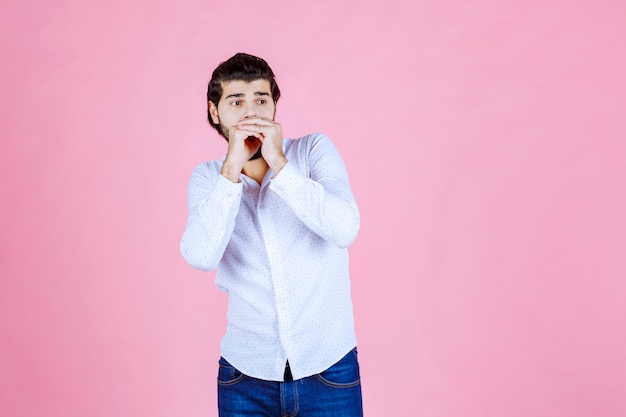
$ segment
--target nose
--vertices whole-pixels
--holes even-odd
[[[245,118],[249,118],[256,117],[256,110],[254,106],[252,105],[247,105],[244,110],[244,116]]]

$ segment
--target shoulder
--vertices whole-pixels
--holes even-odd
[[[308,154],[320,147],[330,147],[335,148],[328,136],[322,133],[316,132],[297,138],[285,138],[285,152],[295,152]]]
[[[203,162],[197,165],[194,169],[191,175],[191,180],[198,179],[209,179],[215,178],[218,174],[219,176],[223,162],[224,161],[216,161]]]
[[[203,162],[199,164],[194,168],[193,172],[196,173],[208,173],[217,171],[218,172],[218,174],[221,169],[223,162],[224,161],[219,160],[220,161],[216,160],[213,161]]]

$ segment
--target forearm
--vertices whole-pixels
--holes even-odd
[[[360,214],[347,182],[347,178],[325,178],[317,180],[308,178],[293,166],[287,163],[280,174],[273,180],[272,189],[288,204],[299,219],[310,229],[326,240],[342,248],[348,247],[357,236],[360,225]]]
[[[206,178],[193,174],[189,189],[189,214],[180,247],[182,256],[189,264],[195,268],[207,271],[215,269],[222,257],[234,229],[235,221],[241,198],[241,184],[234,184],[219,174],[213,184],[208,184]]]

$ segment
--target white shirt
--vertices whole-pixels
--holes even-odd
[[[344,163],[331,141],[323,134],[312,134],[302,138],[283,141],[284,153],[288,162],[276,176],[270,169],[260,184],[241,173],[240,183],[233,183],[219,173],[223,162],[215,161],[199,165],[192,174],[188,192],[189,215],[181,243],[181,254],[193,267],[208,271],[217,267],[216,285],[228,294],[228,326],[221,343],[221,355],[244,374],[260,379],[282,381],[287,359],[294,379],[301,378],[319,373],[331,366],[356,346],[350,290],[348,248],[356,237],[360,224],[360,215],[351,191]]]

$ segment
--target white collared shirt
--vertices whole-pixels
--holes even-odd
[[[223,162],[215,161],[199,165],[192,174],[188,192],[189,215],[181,243],[181,253],[191,266],[208,271],[217,267],[216,285],[228,294],[228,326],[221,343],[221,355],[244,374],[261,379],[282,381],[287,359],[295,380],[321,372],[335,363],[356,346],[350,290],[348,248],[356,237],[360,223],[360,215],[351,191],[344,163],[332,142],[323,134],[312,134],[299,139],[285,139],[283,147],[288,162],[276,177],[270,169],[261,184],[242,174],[239,183],[233,183],[219,173]]]

